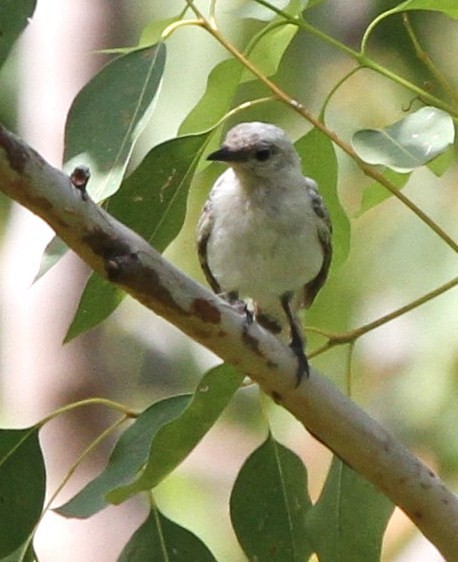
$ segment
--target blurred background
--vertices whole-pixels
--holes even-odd
[[[0,195],[0,419],[2,427],[22,427],[33,424],[56,408],[85,397],[105,396],[139,410],[164,396],[193,390],[202,373],[220,360],[128,297],[104,324],[66,345],[61,345],[89,272],[83,263],[71,253],[34,285],[43,250],[53,234],[40,220]],[[135,45],[146,22],[174,16],[183,9],[183,1],[107,0],[39,0],[35,15],[0,73],[0,121],[18,133],[51,163],[60,168],[66,115],[75,95],[108,59],[99,49]],[[352,361],[352,397],[440,474],[452,489],[458,489],[458,293],[456,289],[357,340]],[[361,194],[370,181],[340,152],[338,187],[342,204],[352,218],[351,253],[346,263],[331,270],[330,279],[307,316],[306,324],[334,332],[351,329],[398,308],[451,279],[458,272],[455,254],[408,210],[392,198],[359,217]],[[254,386],[240,390],[217,425],[184,463],[154,492],[159,506],[166,515],[201,536],[220,562],[243,562],[244,557],[231,530],[228,511],[228,496],[243,461],[265,439],[268,416],[276,438],[299,454],[308,467],[311,498],[317,499],[330,462],[330,453],[302,430],[292,417],[266,400]],[[154,144],[174,136],[182,121],[204,92],[209,71],[226,53],[200,29],[185,28],[169,37],[169,60],[154,117],[137,150],[136,161]],[[41,562],[113,561],[146,514],[147,506],[137,499],[83,521],[67,520],[50,512],[40,526],[35,543]],[[361,71],[343,85],[330,102],[326,123],[347,141],[358,128],[384,126],[401,118],[414,96],[370,71]],[[275,80],[316,114],[328,92],[352,67],[353,61],[304,32],[298,33],[285,54]],[[41,432],[51,491],[55,489],[85,446],[116,418],[101,407],[87,407],[57,418]],[[354,0],[350,11],[346,0],[328,0],[310,10],[307,20],[356,49],[368,24],[379,13],[396,4],[382,0]],[[456,236],[458,211],[457,170],[455,164],[439,179],[426,169],[415,172],[404,192],[450,234]],[[370,40],[370,56],[423,85],[431,78],[417,59],[398,16],[383,21]],[[411,13],[412,23],[421,42],[456,89],[457,85],[458,24],[437,13]],[[399,511],[395,512],[384,541],[383,562],[436,562],[442,558]],[[165,255],[187,273],[203,282],[194,249],[194,227],[209,186],[208,172],[197,177],[190,194],[188,215],[182,231]],[[310,125],[279,104],[268,104],[238,115],[238,120],[266,119],[285,128],[294,140],[306,132]],[[106,441],[75,474],[58,499],[59,506],[102,469],[113,444]],[[345,391],[348,349],[337,348],[314,359],[313,364]],[[260,24],[245,21],[242,28],[232,10],[243,2],[219,0],[217,14],[222,29],[236,44]],[[261,87],[249,83],[240,90],[239,101],[265,95]],[[310,333],[309,350],[319,346],[319,340]]]

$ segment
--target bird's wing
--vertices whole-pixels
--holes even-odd
[[[332,245],[331,241],[332,225],[330,217],[323,200],[318,190],[318,187],[315,181],[306,178],[307,182],[307,189],[311,197],[312,207],[317,218],[317,224],[318,236],[323,252],[323,262],[320,270],[316,277],[304,286],[304,304],[307,309],[314,300],[317,294],[325,282],[328,274],[332,256]]]
[[[209,197],[205,204],[198,222],[197,231],[197,245],[199,261],[206,278],[213,291],[218,294],[221,293],[221,287],[213,275],[209,266],[207,256],[207,246],[212,231],[214,219],[211,197]]]

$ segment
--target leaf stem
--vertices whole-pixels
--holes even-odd
[[[125,414],[101,433],[98,437],[87,446],[70,468],[60,484],[59,484],[50,497],[45,505],[41,514],[25,544],[24,545],[23,556],[26,552],[33,539],[35,533],[39,525],[52,504],[58,495],[68,482],[80,465],[91,452],[104,440],[122,424],[129,419],[129,415]]]
[[[328,341],[323,345],[310,353],[309,357],[316,356],[338,345],[353,344],[357,339],[371,331],[407,313],[433,299],[453,288],[458,285],[458,276],[451,280],[400,308],[360,327],[340,334],[327,334]]]
[[[64,414],[81,407],[94,405],[105,406],[122,413],[129,418],[137,418],[140,414],[132,410],[122,404],[105,398],[94,397],[92,398],[84,399],[64,406],[57,409],[38,422],[37,426],[41,427],[58,416]]]
[[[103,441],[120,426],[128,420],[130,416],[124,415],[106,429],[93,441],[87,446],[70,468],[62,481],[53,493],[45,506],[44,512],[49,509],[51,504],[73,475],[79,466],[92,451]]]
[[[368,41],[371,34],[377,25],[384,19],[398,12],[398,8],[397,6],[380,14],[370,23],[366,29],[361,42],[361,46],[360,51],[361,55],[366,55]]]
[[[256,0],[256,2],[270,9],[288,21],[288,22],[317,37],[321,40],[337,49],[356,61],[360,67],[364,67],[372,70],[388,78],[414,93],[423,100],[451,114],[454,119],[458,119],[457,108],[447,103],[388,69],[377,63],[366,54],[367,42],[370,34],[376,26],[383,19],[399,11],[396,8],[386,11],[373,20],[366,30],[362,40],[360,51],[353,49],[305,21],[304,18],[294,17],[270,4],[265,0]]]
[[[341,86],[357,72],[364,68],[360,66],[356,66],[346,74],[335,84],[327,95],[320,111],[319,119],[324,122],[324,116],[328,105],[334,95]]]
[[[440,85],[449,98],[454,101],[454,103],[458,104],[458,95],[456,91],[435,64],[429,55],[422,47],[410,22],[410,19],[406,11],[402,15],[404,27],[405,27],[414,48],[416,54],[418,58],[427,68]]]
[[[271,102],[276,102],[280,101],[275,97],[273,96],[267,96],[262,98],[258,98],[254,100],[250,100],[242,103],[233,108],[226,113],[222,119],[218,122],[216,126],[218,126],[234,115],[246,109],[248,109],[256,105]]]
[[[163,31],[160,38],[164,41],[178,29],[184,27],[189,26],[200,25],[199,21],[195,19],[189,19],[183,20],[176,21],[167,26]]]
[[[346,365],[346,374],[345,372],[346,380],[346,392],[348,397],[352,398],[352,389],[353,391],[352,384],[353,380],[352,373],[352,364],[355,341],[351,341],[348,347]]]

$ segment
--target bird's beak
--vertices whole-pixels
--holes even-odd
[[[233,162],[242,162],[247,161],[248,155],[246,151],[232,150],[226,146],[222,146],[220,149],[210,154],[206,159],[212,161]]]

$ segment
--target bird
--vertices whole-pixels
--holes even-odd
[[[305,350],[305,337],[297,311],[311,305],[327,278],[332,256],[332,226],[330,217],[315,181],[302,174],[300,158],[284,130],[270,123],[258,122],[241,122],[228,131],[221,147],[208,156],[206,160],[224,162],[228,167],[216,181],[205,203],[197,225],[197,251],[201,267],[211,288],[229,303],[245,308],[248,322],[255,320],[290,346],[298,361],[296,376],[297,385],[310,374],[310,369]]]

